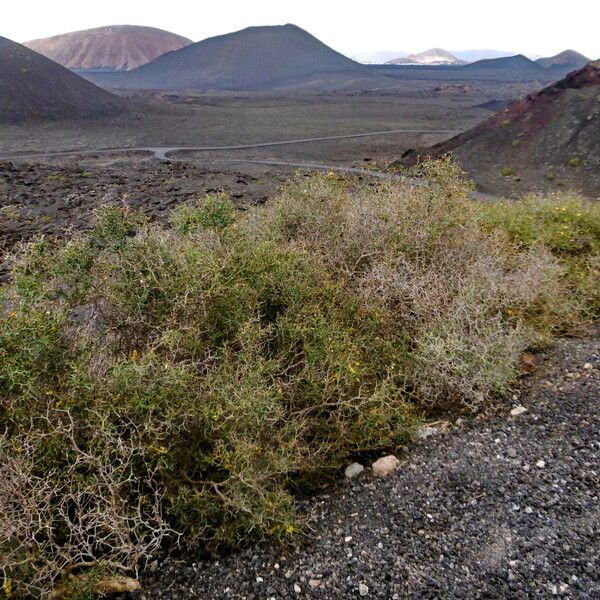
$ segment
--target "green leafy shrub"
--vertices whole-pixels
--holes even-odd
[[[571,158],[568,163],[570,167],[576,167],[574,168],[581,166],[581,159],[577,157],[573,157],[575,158]]]
[[[500,172],[501,175],[505,177],[511,176],[515,174],[515,172],[514,168],[510,167],[503,167]]]
[[[219,230],[226,228],[234,222],[236,218],[236,214],[235,209],[228,196],[224,194],[213,196],[207,195],[203,201],[192,204],[184,204],[179,206],[172,211],[170,222],[180,233],[186,234],[198,229],[209,229],[213,228]]]
[[[521,351],[596,316],[600,210],[576,198],[530,199],[516,203],[482,204],[469,199],[471,187],[455,164],[443,161],[419,167],[425,186],[416,189],[395,182],[377,188],[327,177],[298,178],[267,205],[236,215],[222,196],[174,211],[171,230],[150,223],[137,214],[114,208],[103,208],[91,233],[60,242],[40,239],[22,248],[15,266],[15,283],[2,289],[0,327],[0,564],[15,594],[41,595],[74,579],[89,589],[96,577],[142,565],[171,537],[210,550],[266,535],[285,540],[301,526],[295,512],[291,481],[342,464],[349,453],[391,446],[409,438],[425,412],[450,407],[477,408],[511,387]]]

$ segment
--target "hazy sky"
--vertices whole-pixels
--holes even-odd
[[[82,2],[61,0],[30,0],[8,10],[0,22],[0,35],[20,42],[77,30],[112,24],[135,24],[159,27],[187,36],[195,41],[254,25],[294,23],[306,29],[334,48],[348,55],[380,50],[421,51],[435,46],[453,50],[488,48],[538,55],[553,55],[566,48],[574,48],[592,58],[600,58],[600,0],[583,0],[567,3],[550,0],[503,0],[499,2],[480,0],[428,0],[424,1],[382,0],[375,2],[344,0],[252,0],[162,0],[101,0],[97,2]]]

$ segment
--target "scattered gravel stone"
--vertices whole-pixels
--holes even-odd
[[[528,410],[528,409],[523,406],[519,406],[514,408],[513,408],[510,413],[513,416],[519,416],[529,411]]]
[[[355,462],[348,466],[345,470],[345,477],[349,479],[353,479],[359,476],[364,470],[364,466],[360,464]]]
[[[369,587],[363,583],[360,583],[359,586],[359,595],[363,597],[368,595],[369,593]]]
[[[390,455],[379,459],[373,463],[372,468],[374,475],[378,477],[388,477],[395,473],[400,467],[400,462],[396,456]]]

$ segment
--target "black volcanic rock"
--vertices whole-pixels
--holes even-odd
[[[289,24],[284,26],[252,27],[234,33],[210,38],[162,56],[150,63],[132,71],[114,76],[88,75],[92,80],[109,87],[144,89],[192,90],[255,90],[276,89],[298,86],[309,86],[315,82],[349,78],[372,77],[368,69],[333,50],[299,27]]]
[[[0,37],[0,123],[7,123],[29,120],[108,116],[124,111],[126,106],[123,100],[103,90],[43,56],[13,41]]]

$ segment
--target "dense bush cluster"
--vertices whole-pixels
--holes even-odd
[[[40,239],[22,248],[15,262],[15,282],[0,292],[0,569],[12,594],[46,595],[54,586],[76,596],[104,574],[140,567],[170,538],[210,550],[264,535],[286,538],[298,529],[291,482],[340,465],[350,453],[390,446],[408,438],[427,411],[458,407],[474,409],[510,388],[521,352],[599,316],[600,207],[572,197],[533,198],[513,203],[481,204],[469,199],[470,186],[452,164],[436,163],[424,168],[431,184],[415,189],[396,183],[377,187],[329,176],[299,177],[266,206],[238,214],[224,196],[212,197],[174,210],[170,229],[147,222],[141,215],[112,207],[100,210],[92,232],[64,241]]]

